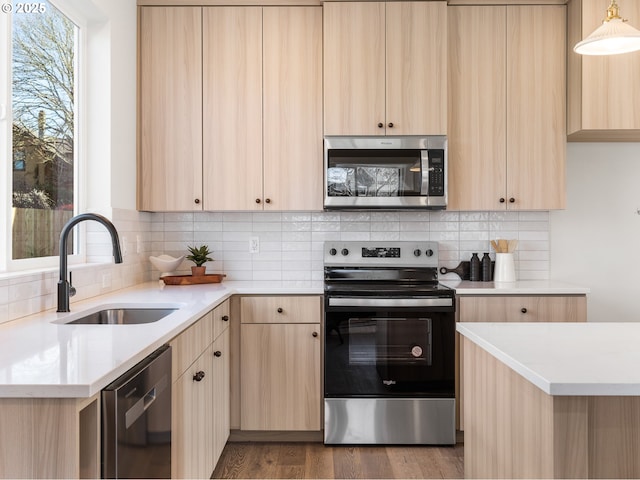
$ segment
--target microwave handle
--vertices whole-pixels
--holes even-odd
[[[429,192],[429,173],[431,169],[429,162],[429,150],[421,150],[421,196],[428,196]]]

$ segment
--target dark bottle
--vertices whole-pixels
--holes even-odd
[[[473,253],[470,262],[470,281],[481,281],[481,263],[477,253]]]
[[[483,282],[487,282],[492,280],[492,266],[490,257],[488,253],[484,253],[483,257],[481,261],[482,279]]]

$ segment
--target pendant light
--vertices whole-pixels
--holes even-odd
[[[640,50],[640,31],[627,23],[627,19],[622,19],[619,15],[619,8],[615,0],[611,0],[611,3],[607,10],[607,16],[599,27],[585,39],[575,45],[574,50],[576,53],[584,55],[612,55],[626,53]]]

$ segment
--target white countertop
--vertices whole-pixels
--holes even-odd
[[[91,397],[155,350],[170,340],[213,308],[233,294],[323,294],[322,283],[301,287],[284,286],[277,282],[226,282],[219,284],[180,286],[166,286],[156,281],[72,304],[70,313],[45,312],[0,325],[0,337],[2,344],[0,351],[0,397],[57,397],[78,398]],[[69,325],[57,323],[68,317],[76,318],[80,312],[104,305],[126,305],[177,306],[178,310],[156,322],[136,325]]]
[[[562,396],[614,396],[635,396],[640,394],[640,323],[589,322],[585,323],[459,323],[456,330],[548,394]]]
[[[230,281],[219,284],[180,286],[167,286],[155,281],[72,304],[70,313],[44,312],[0,325],[2,344],[0,351],[0,397],[64,397],[83,398],[92,396],[155,350],[173,338],[206,313],[233,294],[262,294],[267,295],[308,294],[323,295],[323,282],[312,282],[302,287],[280,282],[238,282]],[[114,305],[127,306],[145,304],[149,307],[176,306],[180,309],[157,322],[138,325],[69,325],[54,323],[102,305]],[[458,295],[529,294],[586,294],[588,289],[547,281],[536,282],[527,281],[506,285],[496,286],[491,282],[448,281],[443,283],[455,288]]]
[[[442,280],[441,283],[455,289],[457,295],[566,295],[584,295],[590,292],[589,288],[574,285],[550,280],[525,280],[521,281],[500,283],[492,282],[477,282],[454,280]]]

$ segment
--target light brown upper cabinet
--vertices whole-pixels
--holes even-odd
[[[140,7],[139,12],[139,79],[138,91],[139,105],[138,140],[138,209],[163,211],[197,210],[202,208],[202,60],[202,9],[198,7]]]
[[[565,207],[566,116],[565,101],[566,72],[565,65],[565,33],[566,7],[562,5],[538,6],[464,6],[448,8],[449,34],[449,207],[453,210],[537,210],[561,209]]]
[[[570,0],[568,4],[568,88],[567,92],[568,112],[568,141],[640,141],[640,52],[606,56],[582,56],[573,51],[574,45],[588,35],[601,24],[609,2],[598,0]],[[620,2],[621,15],[636,27],[640,27],[640,2],[636,0],[625,0]]]
[[[322,7],[242,7],[141,7],[140,90],[140,131],[142,137],[139,168],[139,209],[144,210],[173,211],[191,210],[322,210]],[[146,91],[159,75],[162,79],[162,95],[151,96]],[[187,118],[199,135],[197,139],[182,119]],[[153,139],[145,142],[144,133],[152,131]],[[166,50],[179,51],[165,58]],[[172,110],[177,110],[180,116],[172,118]],[[175,32],[173,36],[162,36],[166,31]],[[180,202],[173,200],[179,195],[185,199]],[[158,32],[152,39],[147,31]],[[155,149],[148,154],[148,145]],[[189,173],[189,182],[182,179]]]
[[[447,83],[446,72],[447,50],[447,2],[400,2],[327,2],[323,3],[324,17],[324,135],[407,135],[446,134],[447,122]]]
[[[204,127],[203,156],[205,192],[204,210],[262,210],[262,58],[262,7],[215,7],[203,9],[203,123]]]
[[[263,11],[264,41],[263,75],[264,89],[263,108],[264,156],[263,169],[265,210],[323,210],[322,55],[322,7],[265,7]]]

